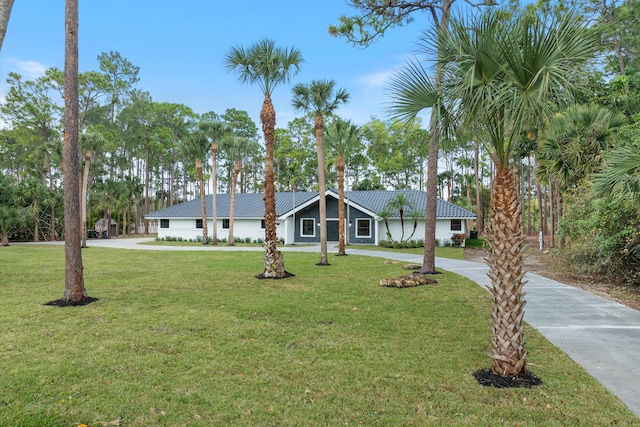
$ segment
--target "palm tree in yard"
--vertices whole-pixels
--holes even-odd
[[[234,162],[230,191],[231,191],[229,217],[229,225],[227,245],[232,247],[234,244],[234,229],[235,207],[235,200],[238,178],[242,169],[242,161],[248,150],[250,141],[247,138],[231,136],[223,140],[223,148],[227,153],[230,160]]]
[[[8,246],[10,236],[21,227],[25,226],[27,222],[27,213],[25,209],[21,207],[13,206],[0,205],[0,245],[4,246]]]
[[[495,167],[495,177],[493,182],[487,239],[490,244],[487,259],[491,281],[493,338],[491,345],[492,373],[501,376],[519,376],[525,373],[527,351],[525,345],[523,325],[524,297],[523,244],[522,203],[519,190],[518,167],[515,152],[521,136],[541,125],[555,109],[569,103],[574,93],[580,89],[580,69],[592,56],[596,44],[577,16],[567,13],[560,17],[551,17],[533,13],[522,13],[507,21],[499,11],[486,13],[481,16],[455,22],[448,34],[440,34],[439,52],[443,52],[441,60],[446,73],[444,96],[455,104],[464,125],[482,127],[487,133],[487,147]]]
[[[239,80],[243,83],[257,83],[265,96],[260,115],[264,135],[266,156],[265,167],[265,268],[262,276],[266,278],[282,278],[286,276],[282,254],[277,249],[274,168],[274,160],[273,153],[276,117],[276,113],[271,100],[272,91],[279,85],[286,83],[299,72],[303,58],[298,49],[276,47],[274,40],[264,39],[246,49],[240,46],[232,48],[225,57],[226,68],[237,73]]]
[[[338,255],[346,255],[345,248],[345,223],[344,200],[344,186],[346,162],[346,158],[353,154],[358,144],[361,144],[361,137],[359,127],[351,122],[340,119],[336,119],[327,126],[326,132],[326,136],[328,148],[338,173],[338,191],[339,195],[338,204],[339,234],[339,246]]]
[[[205,121],[200,124],[200,129],[207,137],[211,139],[212,171],[212,235],[212,245],[217,245],[217,174],[217,162],[218,142],[230,131],[225,124],[219,121]]]
[[[309,85],[298,84],[293,87],[293,95],[292,104],[294,108],[307,112],[314,112],[314,123],[318,164],[318,175],[319,197],[321,253],[321,260],[319,265],[328,265],[327,246],[326,219],[325,178],[325,171],[323,141],[324,120],[326,116],[333,114],[340,104],[346,103],[349,98],[349,94],[343,89],[335,89],[336,82],[332,80],[313,80]]]
[[[394,198],[389,201],[388,205],[389,209],[393,211],[397,210],[399,214],[401,227],[401,236],[400,241],[403,242],[405,233],[404,225],[405,213],[405,208],[409,208],[411,212],[415,209],[412,202],[406,195],[402,193],[398,193]]]
[[[409,120],[424,108],[432,108],[436,113],[445,112],[444,103],[456,111],[465,126],[481,129],[487,134],[487,147],[496,169],[490,208],[491,214],[487,238],[490,244],[487,260],[491,279],[493,335],[491,354],[493,374],[504,376],[517,376],[525,373],[526,353],[523,330],[524,294],[522,208],[520,196],[515,150],[521,135],[540,125],[561,102],[569,102],[581,79],[577,76],[579,68],[592,56],[595,43],[578,18],[570,13],[554,18],[524,13],[506,21],[505,15],[499,11],[455,22],[449,32],[440,32],[438,37],[424,41],[436,45],[441,66],[446,74],[442,93],[435,90],[428,73],[419,63],[413,62],[393,80],[394,113]],[[438,114],[443,119],[447,114]]]
[[[101,148],[105,143],[105,139],[101,134],[94,132],[85,132],[80,137],[80,147],[85,150],[85,161],[83,167],[83,176],[81,184],[81,196],[80,200],[81,206],[81,231],[82,247],[87,247],[86,238],[87,203],[88,191],[89,175],[93,153]]]
[[[209,244],[206,205],[206,198],[204,181],[203,166],[202,160],[206,158],[209,146],[209,143],[204,133],[196,131],[188,135],[183,143],[183,148],[186,157],[194,161],[199,184],[201,201],[202,238],[202,244],[205,245]]]

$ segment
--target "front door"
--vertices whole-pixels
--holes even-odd
[[[337,220],[327,220],[327,241],[339,241],[339,221]]]

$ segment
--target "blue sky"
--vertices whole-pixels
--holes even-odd
[[[302,115],[291,108],[291,86],[296,83],[308,83],[314,79],[332,79],[351,94],[350,102],[336,111],[340,116],[364,125],[373,115],[384,119],[389,77],[415,52],[417,39],[431,21],[427,14],[419,14],[413,23],[393,30],[367,49],[352,46],[345,39],[328,36],[327,27],[337,22],[341,14],[352,15],[355,11],[342,0],[324,0],[319,2],[308,0],[247,0],[243,2],[212,0],[114,0],[106,1],[88,0],[80,2],[80,71],[99,70],[96,57],[102,52],[116,51],[140,68],[139,88],[150,93],[154,101],[182,103],[201,113],[212,111],[222,113],[228,108],[246,110],[259,127],[259,111],[264,97],[257,86],[242,85],[234,74],[226,71],[223,64],[225,55],[231,47],[241,45],[247,47],[263,38],[273,39],[278,46],[298,48],[305,59],[300,72],[289,85],[277,87],[273,99],[277,114],[277,127],[285,127],[289,121]],[[28,79],[38,78],[49,67],[63,68],[64,40],[64,0],[17,0],[14,5],[0,57],[0,100],[6,92],[6,75],[13,70]]]

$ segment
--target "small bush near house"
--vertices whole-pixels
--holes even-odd
[[[452,235],[451,240],[453,246],[457,247],[461,246],[464,242],[466,238],[466,235],[461,233],[457,233]]]

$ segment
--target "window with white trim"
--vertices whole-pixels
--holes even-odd
[[[170,228],[169,225],[169,219],[160,219],[160,228]]]
[[[315,219],[311,218],[304,218],[302,219],[301,220],[301,236],[304,237],[315,237]]]
[[[196,219],[195,222],[195,228],[198,229],[202,229],[203,227],[203,223],[202,219]]]
[[[222,228],[225,229],[229,229],[229,221],[231,220],[227,219],[222,219]]]
[[[460,219],[451,219],[451,231],[462,231],[462,220]]]
[[[356,221],[356,238],[371,238],[371,220],[367,218],[357,218]]]

